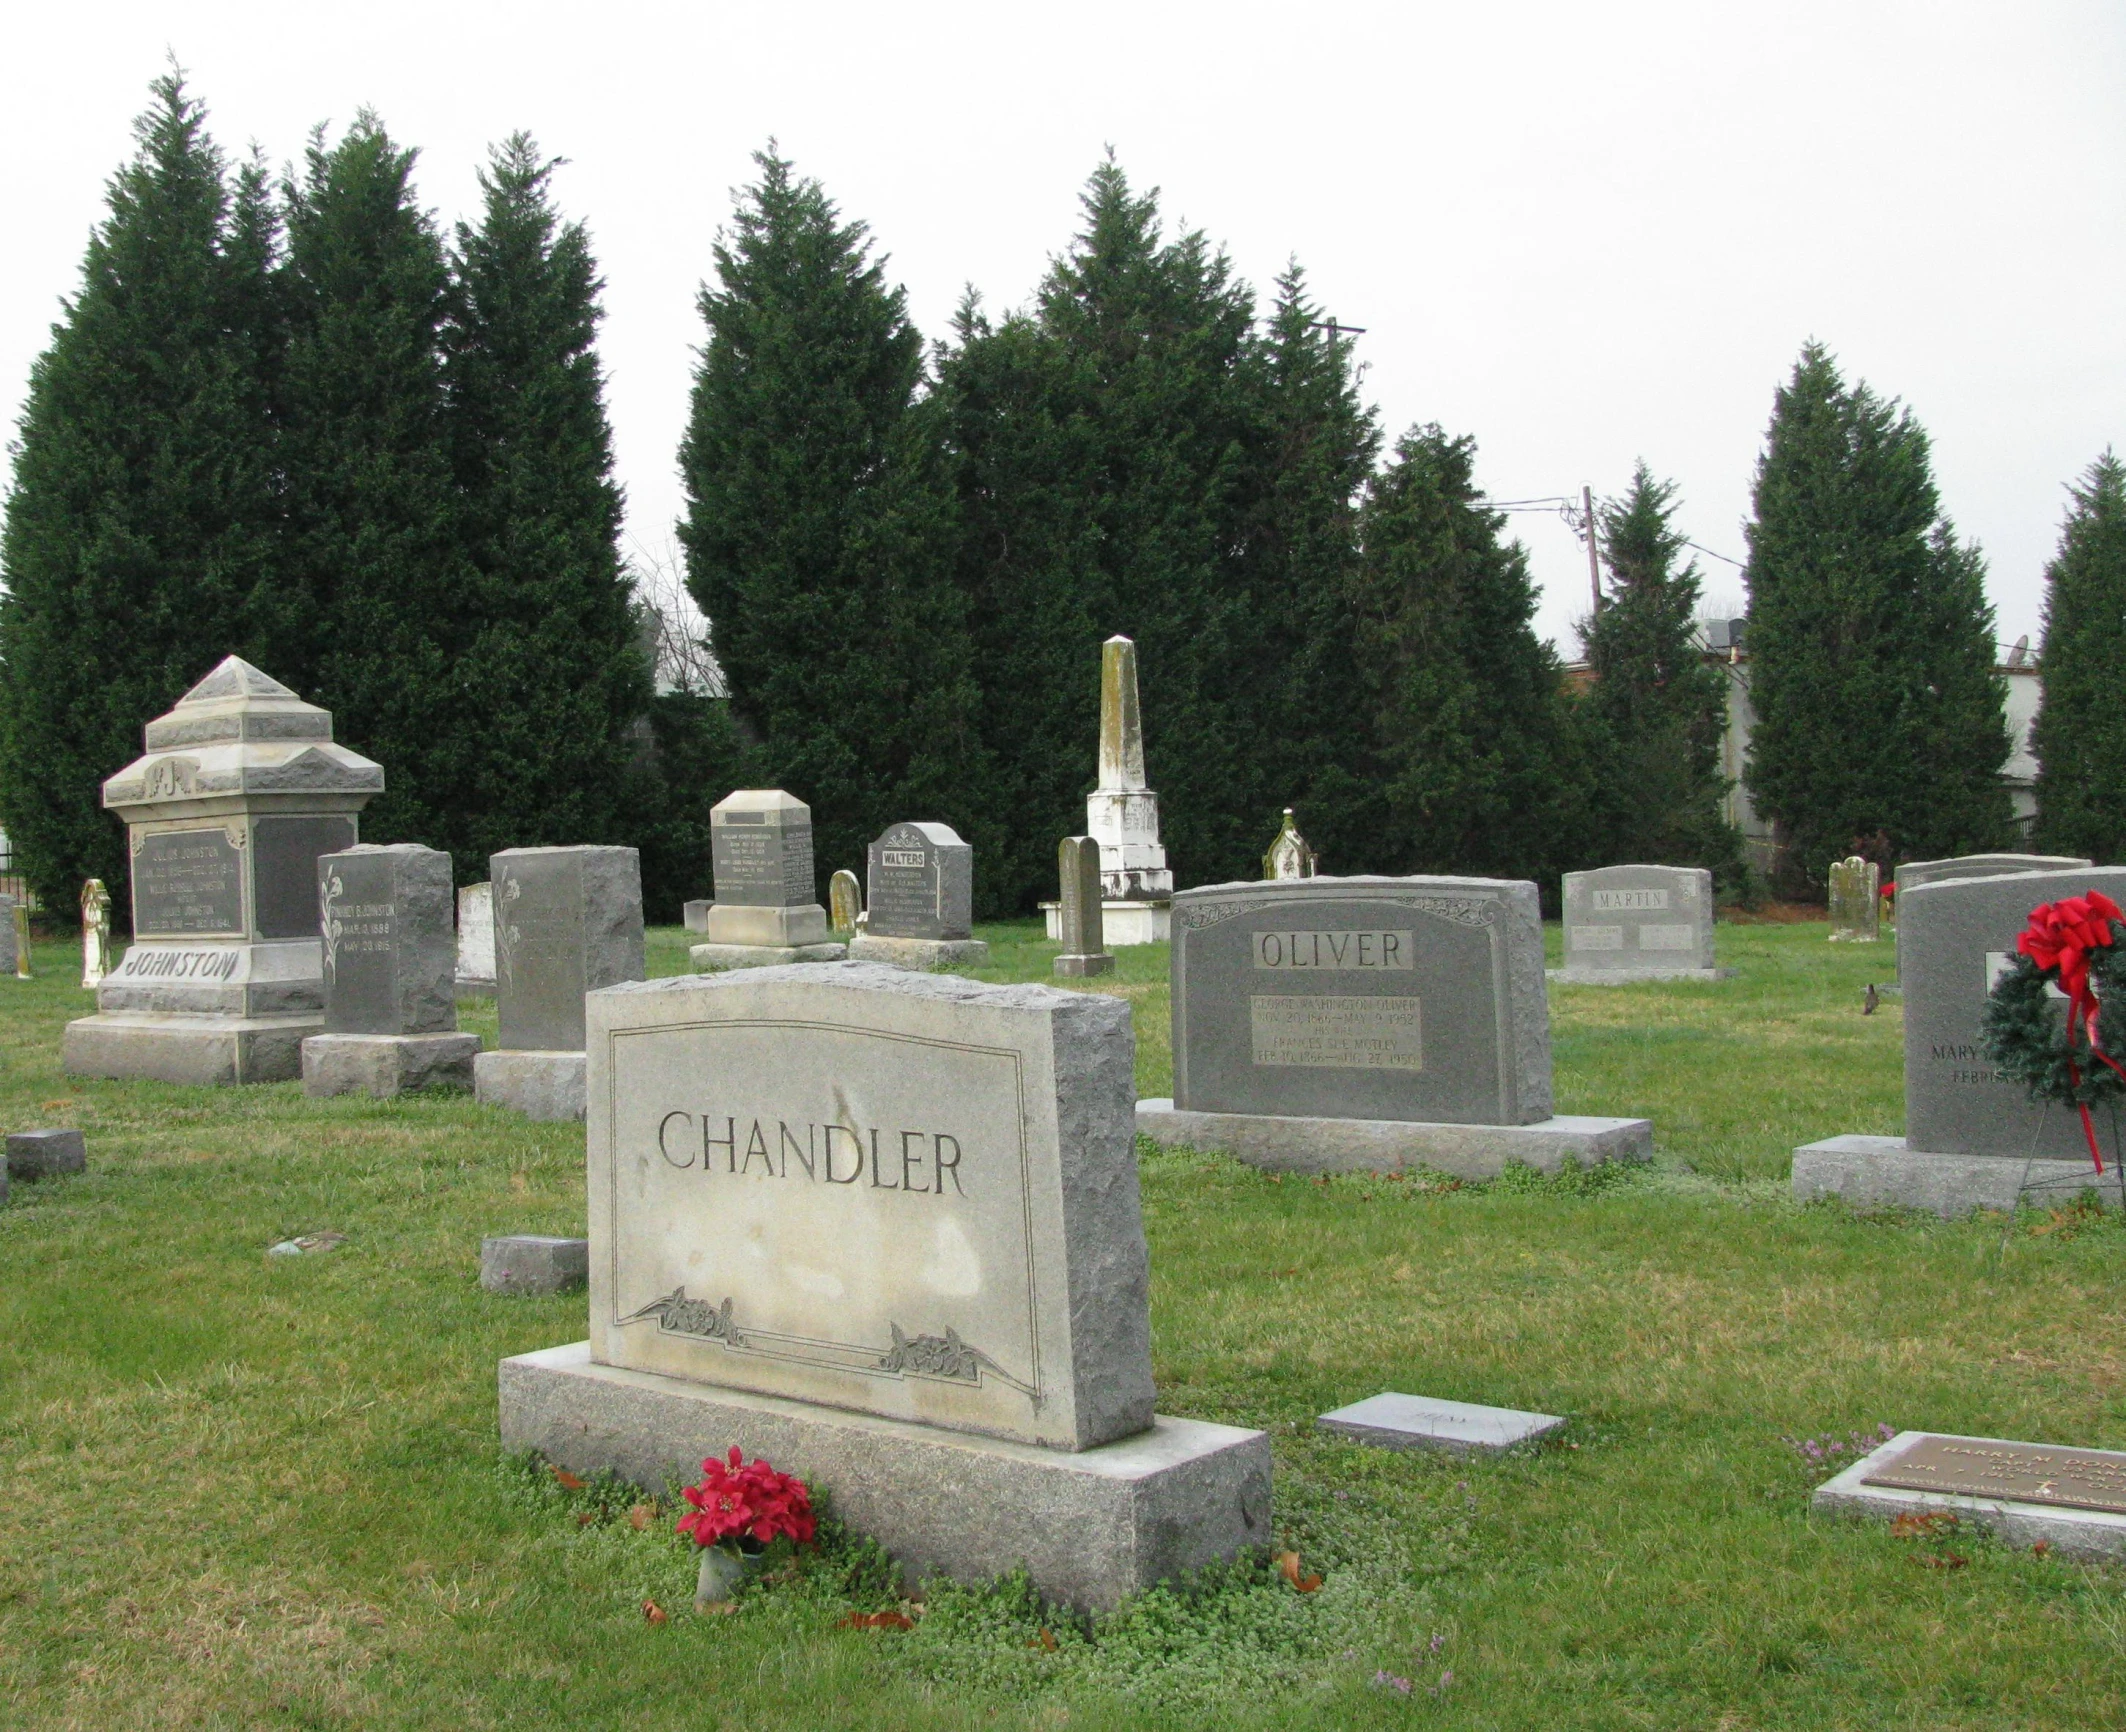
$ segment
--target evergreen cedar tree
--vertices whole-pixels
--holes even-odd
[[[801,179],[770,147],[714,253],[717,280],[699,295],[707,330],[680,459],[688,506],[679,530],[691,591],[711,623],[711,645],[728,687],[731,718],[747,746],[747,779],[795,791],[811,805],[817,874],[864,859],[867,844],[891,822],[918,814],[983,838],[992,815],[964,604],[951,579],[952,507],[934,409],[918,399],[924,381],[921,337],[906,317],[904,291],[889,287],[861,223],[843,221],[816,181]]]
[[[2126,711],[2119,702],[2119,659],[2126,618],[2126,470],[2108,449],[2070,490],[2071,502],[2057,554],[2048,567],[2042,651],[2043,695],[2032,738],[2038,762],[2036,845],[2045,851],[2082,854],[2102,862],[2126,859],[2126,811],[2119,796],[2126,787]]]
[[[1582,632],[1592,683],[1577,707],[1591,779],[1592,822],[1580,864],[1657,863],[1710,868],[1722,893],[1737,894],[1744,888],[1740,837],[1721,812],[1727,785],[1719,763],[1727,709],[1726,676],[1705,661],[1695,629],[1701,582],[1695,560],[1676,566],[1688,541],[1673,525],[1676,485],[1656,480],[1642,460],[1624,497],[1604,502],[1598,513],[1599,543],[1609,574],[1608,591]]]
[[[1872,836],[1887,860],[1938,857],[2005,846],[2012,838],[2010,803],[2000,773],[2009,753],[2002,686],[1994,670],[1994,617],[1983,591],[1983,563],[1977,549],[1960,544],[1939,509],[1925,433],[1909,414],[1859,384],[1848,388],[1826,350],[1812,342],[1778,394],[1755,484],[1747,570],[1752,703],[1758,715],[1747,782],[1757,807],[1773,820],[1784,842],[1788,888],[1822,889],[1830,863]]]
[[[100,807],[100,783],[140,753],[142,727],[229,652],[283,667],[301,610],[279,587],[277,479],[269,401],[276,334],[270,281],[275,225],[265,175],[254,162],[237,171],[233,194],[222,158],[204,132],[202,111],[174,73],[155,82],[153,106],[137,125],[138,151],[108,184],[108,214],[90,235],[80,284],[32,371],[0,546],[7,582],[0,612],[0,813],[17,862],[46,908],[72,909],[84,876],[102,877],[123,909],[129,876],[124,832]]]

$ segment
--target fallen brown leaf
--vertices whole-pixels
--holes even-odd
[[[1962,1555],[1951,1553],[1923,1556],[1920,1561],[1924,1567],[1951,1570],[1961,1569],[1968,1565],[1969,1560]]]
[[[592,1510],[585,1510],[577,1512],[576,1519],[579,1527],[586,1527],[592,1524],[597,1518],[597,1512]]]
[[[905,1630],[913,1627],[914,1619],[896,1609],[871,1613],[850,1613],[841,1620],[841,1627],[857,1629],[884,1629]]]
[[[669,1615],[652,1599],[646,1598],[642,1603],[642,1612],[647,1622],[654,1626],[667,1624]]]
[[[554,1464],[549,1464],[548,1470],[559,1485],[565,1490],[574,1491],[585,1489],[587,1482],[564,1468]]]
[[[1056,1652],[1058,1645],[1053,1632],[1045,1627],[1039,1630],[1037,1637],[1028,1643],[1028,1647],[1050,1652]]]
[[[1893,1518],[1890,1529],[1893,1538],[1918,1538],[1931,1536],[1939,1531],[1956,1529],[1959,1519],[1954,1512],[1935,1510],[1920,1512],[1908,1511]]]
[[[631,1528],[638,1532],[645,1530],[655,1515],[654,1505],[639,1503],[632,1506],[627,1513],[627,1518]]]
[[[1287,1550],[1277,1553],[1276,1561],[1281,1572],[1296,1592],[1309,1594],[1322,1586],[1322,1578],[1318,1573],[1302,1574],[1300,1556],[1296,1551]]]
[[[2050,1550],[2050,1542],[2042,1539],[2033,1544],[2031,1548],[2033,1556],[2042,1557],[2046,1556]]]
[[[510,1173],[509,1185],[512,1192],[521,1194],[528,1190],[528,1177],[521,1169]]]

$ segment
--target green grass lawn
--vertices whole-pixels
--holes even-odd
[[[1809,925],[1721,927],[1727,983],[1553,991],[1559,1110],[1651,1116],[1658,1158],[1611,1183],[1273,1180],[1218,1157],[1147,1153],[1143,1168],[1161,1410],[1270,1428],[1278,1451],[1278,1528],[1326,1583],[1304,1598],[1261,1569],[1148,1603],[1093,1636],[1004,1594],[936,1594],[913,1632],[840,1628],[871,1591],[822,1570],[747,1598],[733,1617],[695,1617],[667,1513],[639,1532],[500,1462],[495,1441],[495,1360],[583,1335],[584,1301],[488,1297],[474,1279],[484,1233],[583,1231],[582,1134],[448,1099],[310,1103],[294,1085],[215,1091],[66,1079],[56,1067],[63,1021],[86,1010],[73,946],[42,946],[38,981],[0,983],[0,1120],[84,1128],[90,1173],[16,1188],[0,1218],[0,1722],[10,1727],[1327,1727],[2022,1728],[2126,1725],[2126,1576],[1959,1539],[1946,1549],[1807,1512],[1814,1474],[1782,1439],[1893,1424],[2126,1448],[2120,1227],[2068,1214],[1950,1223],[1791,1206],[1782,1183],[1792,1146],[1830,1133],[1901,1128],[1898,999],[1863,1019],[1861,988],[1894,973],[1892,946],[1837,948]],[[1320,1441],[1314,1414],[1385,1388],[1547,1410],[1573,1422],[1555,1443],[1467,1464]],[[1111,989],[1136,1010],[1141,1093],[1169,1093],[1165,951],[1126,950]],[[989,928],[997,979],[1044,978],[1051,953],[1034,923]],[[329,1227],[349,1236],[330,1254],[268,1261],[275,1240]],[[683,970],[687,934],[655,932],[651,972]]]

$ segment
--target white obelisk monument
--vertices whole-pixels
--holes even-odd
[[[1157,795],[1147,786],[1134,642],[1117,634],[1102,645],[1098,786],[1087,800],[1087,833],[1100,843],[1105,941],[1109,948],[1165,941],[1168,936],[1173,879],[1159,835]],[[1051,939],[1061,939],[1059,910],[1055,904],[1044,904]]]

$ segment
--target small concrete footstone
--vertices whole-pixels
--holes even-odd
[[[1224,1152],[1263,1170],[1314,1174],[1365,1171],[1390,1172],[1423,1166],[1475,1181],[1495,1177],[1511,1162],[1554,1173],[1569,1159],[1585,1167],[1605,1161],[1643,1159],[1651,1153],[1652,1129],[1650,1120],[1560,1114],[1525,1125],[1459,1124],[1178,1111],[1169,1098],[1139,1100],[1136,1111],[1137,1131],[1165,1146]]]
[[[1888,1518],[1943,1512],[2018,1549],[2043,1543],[2056,1556],[2115,1561],[2126,1556],[2126,1453],[1905,1430],[1818,1488],[1811,1502],[1817,1511]]]
[[[689,931],[705,933],[708,929],[709,913],[713,903],[707,899],[697,899],[684,902],[682,912],[684,928]]]
[[[796,963],[838,962],[847,959],[848,947],[839,941],[795,946],[765,946],[707,943],[691,947],[689,952],[694,973],[722,972],[747,968],[778,966]]]
[[[474,1091],[479,1103],[507,1108],[542,1122],[581,1121],[585,1115],[586,1053],[579,1051],[502,1050],[481,1052],[473,1059]]]
[[[864,935],[856,936],[848,947],[849,960],[877,962],[899,967],[925,971],[954,970],[987,966],[991,958],[987,941],[972,939],[936,939]]]
[[[504,1359],[500,1367],[500,1431],[505,1450],[537,1449],[556,1464],[585,1475],[607,1469],[638,1485],[657,1489],[735,1444],[831,1494],[836,1515],[886,1548],[912,1587],[939,1575],[974,1582],[1024,1568],[1044,1596],[1093,1611],[1271,1538],[1271,1454],[1267,1434],[1201,1421],[1156,1416],[1147,1431],[1081,1451],[1058,1450],[592,1362],[587,1342]]]
[[[1475,1404],[1387,1392],[1319,1416],[1317,1428],[1372,1445],[1401,1449],[1433,1449],[1459,1455],[1498,1453],[1545,1436],[1567,1423],[1562,1417]]]
[[[482,1047],[478,1034],[465,1033],[396,1036],[328,1033],[309,1037],[302,1042],[303,1091],[312,1098],[361,1093],[380,1099],[423,1090],[470,1090],[474,1087],[474,1062]]]
[[[1981,1208],[2012,1212],[2020,1203],[2057,1204],[2091,1191],[2106,1206],[2120,1206],[2119,1176],[2109,1173],[2100,1178],[2088,1160],[2036,1159],[2002,1155],[1946,1154],[1911,1150],[1903,1138],[1844,1134],[1795,1149],[1790,1186],[1796,1203],[1836,1195],[1859,1207],[1913,1207],[1953,1218]]]
[[[33,1180],[56,1175],[83,1172],[86,1164],[84,1135],[79,1129],[36,1129],[9,1134],[6,1139],[5,1176],[19,1180]]]
[[[545,1295],[564,1293],[585,1286],[588,1278],[588,1240],[531,1235],[511,1235],[482,1239],[480,1281],[483,1290],[496,1293]]]

